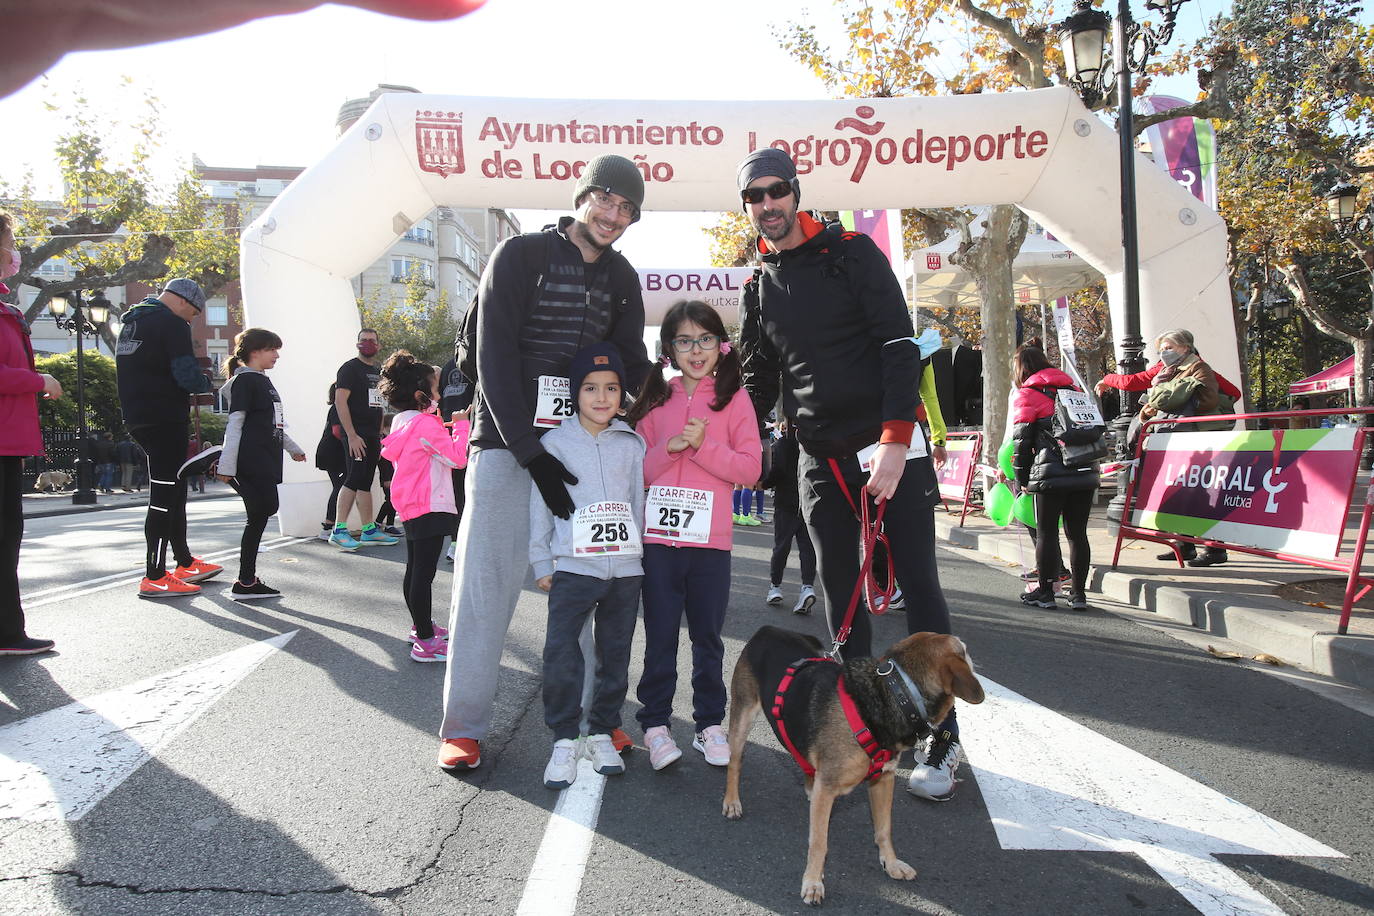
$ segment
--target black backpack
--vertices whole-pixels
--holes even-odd
[[[1090,395],[1070,389],[1043,388],[1039,389],[1056,403],[1051,419],[1051,434],[1058,445],[1063,462],[1068,468],[1084,468],[1107,456],[1106,428],[1096,399]],[[1071,405],[1067,400],[1078,400],[1080,405]],[[1060,395],[1070,395],[1068,399]]]

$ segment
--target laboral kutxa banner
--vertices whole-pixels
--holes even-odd
[[[981,441],[974,438],[951,438],[946,441],[946,460],[944,465],[937,470],[937,479],[940,492],[946,498],[963,500],[967,490],[969,477],[977,463],[978,455],[975,446],[981,446]]]
[[[1177,432],[1151,435],[1143,455],[1132,519],[1133,526],[1320,558],[1334,557],[1338,551],[1358,459],[1355,428],[1229,432]]]

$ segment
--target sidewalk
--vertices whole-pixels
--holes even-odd
[[[32,519],[147,505],[148,493],[146,489],[127,493],[117,488],[113,494],[97,493],[97,504],[90,506],[72,504],[73,491],[69,490],[54,493],[28,491],[22,495],[23,514],[25,519]],[[207,481],[205,492],[199,493],[193,491],[188,494],[188,501],[192,501],[237,496],[227,484],[216,481]]]
[[[1148,541],[1125,541],[1117,569],[1110,568],[1117,537],[1105,518],[1105,499],[1094,510],[1088,526],[1093,562],[1088,587],[1090,605],[1097,594],[1135,607],[1146,618],[1154,614],[1161,620],[1188,625],[1235,641],[1299,667],[1368,689],[1374,689],[1374,596],[1366,596],[1353,610],[1347,636],[1336,635],[1341,599],[1328,600],[1328,610],[1276,596],[1280,586],[1305,581],[1339,579],[1343,591],[1345,577],[1336,572],[1231,551],[1228,563],[1207,568],[1178,567],[1174,561],[1158,561],[1154,557],[1168,548]],[[1035,567],[1033,547],[1025,529],[1014,523],[1006,528],[998,528],[980,511],[970,512],[961,529],[958,524],[959,503],[950,502],[953,516],[936,508],[936,535],[954,546],[974,549],[1015,566]],[[1343,554],[1348,556],[1357,529],[1349,531]],[[1374,559],[1367,552],[1364,569],[1369,573]],[[1008,600],[1016,600],[1016,587],[1009,584]]]

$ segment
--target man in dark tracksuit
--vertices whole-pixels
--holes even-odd
[[[800,442],[799,483],[803,513],[818,554],[822,586],[832,631],[840,629],[860,572],[858,499],[887,503],[883,522],[898,582],[907,596],[907,630],[950,633],[950,621],[936,567],[933,508],[940,501],[931,452],[916,421],[922,363],[903,293],[884,255],[867,236],[823,225],[799,209],[799,183],[792,158],[776,148],[764,148],[749,155],[740,166],[738,179],[744,211],[760,234],[761,271],[743,288],[741,341],[744,385],[761,417],[774,405],[781,385],[783,411]],[[953,713],[938,730],[924,764],[919,758],[908,788],[915,794],[941,801],[952,795],[960,752]],[[842,654],[848,659],[872,655],[871,627],[861,600]],[[861,469],[859,452],[874,445],[869,473]]]
[[[180,597],[199,593],[200,586],[193,584],[216,575],[223,567],[193,557],[187,544],[186,509],[187,485],[180,472],[188,462],[190,395],[211,391],[211,383],[194,356],[189,321],[204,309],[205,297],[200,287],[190,279],[180,278],[170,281],[158,297],[148,297],[125,313],[116,351],[118,392],[125,426],[148,457],[150,502],[144,528],[147,548],[145,577],[140,584],[140,596],[152,598]],[[177,565],[169,576],[166,567],[166,553],[170,545]]]
[[[532,482],[555,517],[568,518],[574,507],[566,487],[577,480],[540,442],[541,434],[575,413],[567,375],[574,354],[594,342],[609,341],[616,345],[626,368],[625,390],[638,392],[650,368],[643,338],[645,313],[638,278],[628,261],[610,247],[639,216],[644,194],[643,178],[632,162],[621,156],[601,156],[586,165],[573,192],[577,215],[560,219],[556,227],[507,239],[494,252],[482,275],[476,324],[477,393],[473,408],[465,507],[457,541],[439,766],[445,769],[471,769],[480,763],[480,744],[488,732],[504,640],[529,564],[529,502]]]

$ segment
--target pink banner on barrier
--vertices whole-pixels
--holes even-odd
[[[937,472],[937,480],[941,494],[946,498],[963,500],[965,496],[970,478],[978,458],[976,450],[978,442],[973,439],[958,439],[951,437],[946,441],[946,462]]]
[[[1312,556],[1336,556],[1358,460],[1354,428],[1339,429],[1254,431],[1243,433],[1182,432],[1151,436],[1142,460],[1132,522],[1139,527]]]

